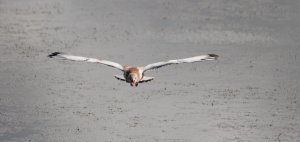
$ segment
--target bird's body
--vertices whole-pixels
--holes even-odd
[[[55,52],[47,56],[51,58],[56,57],[62,59],[64,59],[76,61],[81,61],[95,63],[99,63],[112,67],[116,68],[122,71],[124,76],[118,75],[113,76],[119,80],[126,81],[128,84],[129,82],[131,86],[138,86],[138,83],[141,83],[150,81],[154,79],[153,77],[148,77],[143,74],[148,70],[156,69],[167,65],[183,63],[190,63],[197,62],[205,60],[216,60],[219,56],[215,54],[209,54],[192,57],[188,58],[172,60],[154,63],[143,67],[135,66],[121,65],[117,63],[111,61],[95,59],[96,58],[90,58],[72,55],[59,52]]]
[[[142,68],[138,67],[128,67],[124,69],[124,76],[126,80],[126,82],[130,83],[132,87],[133,86],[137,86],[139,82],[143,79],[143,72]]]

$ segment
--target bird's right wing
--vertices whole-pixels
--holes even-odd
[[[218,55],[214,54],[205,54],[207,55],[202,55],[188,58],[180,59],[171,60],[167,61],[159,62],[151,64],[148,65],[144,67],[144,71],[150,70],[152,69],[156,69],[167,65],[183,63],[190,63],[202,61],[207,60],[216,60],[218,57]]]
[[[116,68],[122,71],[124,70],[124,67],[121,65],[117,63],[110,61],[104,60],[100,60],[95,58],[91,58],[79,56],[75,56],[73,55],[67,54],[60,52],[55,52],[53,53],[47,56],[51,58],[56,58],[68,60],[77,61],[81,61],[93,63],[98,63],[106,65],[112,67]]]

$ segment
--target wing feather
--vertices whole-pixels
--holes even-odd
[[[60,52],[55,52],[47,56],[50,58],[56,58],[68,60],[77,61],[81,61],[93,63],[98,63],[106,65],[112,67],[116,68],[123,71],[124,67],[121,65],[117,63],[110,61],[104,60],[100,60],[95,58],[91,58],[79,56],[75,56],[73,55],[67,54]]]
[[[182,59],[178,59],[166,61],[154,63],[148,65],[144,67],[144,71],[150,70],[152,69],[156,69],[167,65],[183,63],[190,63],[202,61],[207,60],[216,60],[219,56],[215,54],[206,54],[208,55],[203,55],[187,58]]]

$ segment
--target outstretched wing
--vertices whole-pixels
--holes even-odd
[[[182,59],[178,59],[166,61],[154,63],[152,64],[150,64],[144,67],[144,72],[148,70],[155,69],[168,65],[174,64],[185,63],[190,63],[202,61],[207,60],[216,60],[219,56],[215,54],[209,54],[205,55],[202,55],[188,58]]]
[[[79,56],[75,56],[73,55],[67,54],[60,52],[55,52],[47,56],[50,58],[56,58],[68,60],[77,61],[81,61],[93,63],[99,63],[112,67],[116,68],[123,71],[124,67],[121,65],[117,63],[105,60],[100,60],[95,58],[91,58]]]
[[[119,75],[114,75],[115,78],[122,81],[126,81],[126,80],[123,76]]]
[[[153,77],[151,77],[143,76],[142,80],[139,81],[139,83],[142,83],[151,81],[155,78]]]

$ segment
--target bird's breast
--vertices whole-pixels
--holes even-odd
[[[126,76],[129,76],[131,74],[136,74],[139,80],[142,78],[142,70],[138,67],[132,67],[130,68],[125,72],[125,77],[128,78]]]

